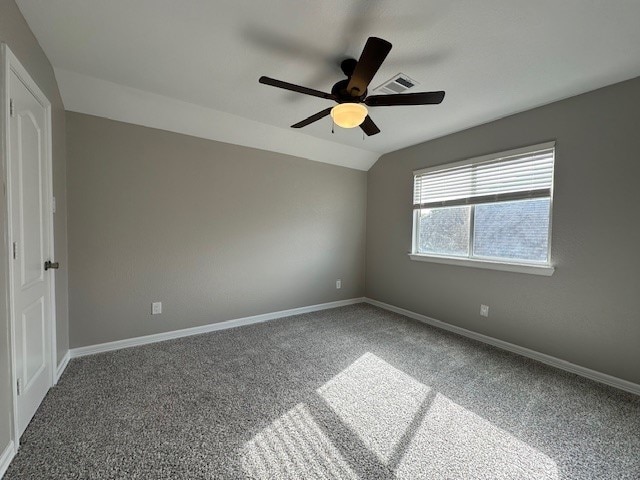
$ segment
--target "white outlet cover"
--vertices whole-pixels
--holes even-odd
[[[489,306],[485,305],[481,305],[480,310],[480,314],[481,316],[488,317],[489,315]]]
[[[337,279],[339,280],[336,280],[336,289],[341,289],[341,279]]]
[[[161,314],[162,312],[162,303],[160,302],[153,302],[152,305],[152,309],[151,314],[154,315]]]

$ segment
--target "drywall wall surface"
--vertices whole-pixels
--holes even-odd
[[[72,348],[206,324],[253,315],[361,296],[364,292],[364,252],[366,209],[366,172],[255,149],[187,136],[67,111],[70,281],[70,339]],[[162,315],[151,315],[151,302],[162,302]],[[336,290],[335,280],[342,279],[342,289]]]
[[[65,119],[64,109],[52,67],[13,0],[0,0],[0,42],[6,43],[47,97],[52,105],[53,180],[54,192],[57,202],[57,210],[54,221],[55,246],[56,260],[61,263],[61,269],[56,272],[57,359],[61,360],[68,350],[68,311],[66,217],[66,184]],[[8,286],[6,285],[7,261],[3,254],[0,263],[0,341],[0,455],[10,438],[11,391],[13,386],[9,385],[9,365],[7,300],[6,295]],[[7,252],[6,239],[6,204],[3,196],[1,203],[1,221],[0,226],[2,230],[0,251]]]
[[[638,78],[502,119],[383,156],[368,173],[366,295],[372,298],[640,384],[640,225],[638,211],[640,204],[640,133],[640,82]],[[556,268],[555,274],[550,277],[413,261],[407,255],[411,248],[413,170],[430,166],[543,142],[557,140],[556,150],[552,231],[552,262]],[[484,319],[479,314],[480,304],[490,305],[490,316]]]

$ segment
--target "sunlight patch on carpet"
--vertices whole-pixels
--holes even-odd
[[[242,468],[251,478],[262,479],[280,478],[285,479],[301,479],[305,478],[324,479],[345,479],[354,480],[358,478],[316,423],[305,405],[299,404],[276,420],[268,427],[263,430],[250,441],[246,443],[241,453]]]
[[[367,353],[316,391],[322,397],[338,416],[384,464],[390,461],[406,431],[415,418],[421,406],[430,392],[429,388],[371,353]]]
[[[409,444],[396,471],[397,478],[406,479],[414,479],[419,471],[421,478],[470,478],[536,480],[556,480],[560,478],[556,464],[547,456],[479,416],[457,404],[445,396],[438,393],[428,412]]]
[[[373,453],[380,467],[399,479],[448,479],[453,478],[480,479],[559,480],[558,468],[551,458],[488,421],[420,382],[371,353],[366,353],[315,391],[319,399],[310,399],[308,404],[298,404],[245,444],[242,454],[243,470],[254,479],[281,478],[355,479],[359,477],[348,462],[359,447],[359,459]],[[311,406],[320,399],[341,425],[325,433],[317,422],[322,421],[313,414],[326,415]],[[339,436],[342,440],[335,445],[326,434]],[[349,452],[339,450],[350,443]],[[351,435],[358,441],[348,440]]]

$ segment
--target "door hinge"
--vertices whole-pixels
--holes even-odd
[[[21,393],[21,380],[19,379],[17,379],[17,395],[20,395]]]
[[[9,106],[9,112],[11,117],[13,117],[15,113],[14,104],[14,103],[13,99],[10,99]]]
[[[16,259],[17,251],[17,242],[13,242],[13,259]]]

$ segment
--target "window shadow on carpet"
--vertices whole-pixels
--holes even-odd
[[[253,478],[307,478],[476,478],[506,478],[556,480],[560,478],[556,464],[546,455],[428,386],[420,382],[371,353],[366,353],[315,391],[315,396],[291,409],[253,437],[242,449],[242,465],[246,474]]]

